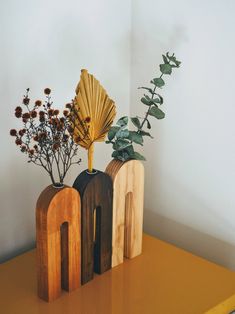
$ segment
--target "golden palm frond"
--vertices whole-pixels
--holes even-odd
[[[114,101],[109,98],[106,91],[95,77],[87,72],[87,70],[82,70],[81,72],[80,81],[77,86],[76,91],[76,95],[74,101],[74,136],[78,141],[79,145],[88,150],[88,169],[91,173],[93,169],[93,160],[94,142],[99,142],[103,141],[112,124],[116,114],[116,109]]]

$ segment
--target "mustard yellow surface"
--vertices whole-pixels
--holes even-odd
[[[61,298],[52,303],[47,303],[37,298],[36,287],[35,258],[35,250],[20,256],[0,266],[0,314],[19,314],[23,313],[36,314],[134,314],[228,314],[235,306],[235,273],[154,238],[144,235],[143,244],[143,255],[127,261],[102,275],[98,275],[90,282],[71,294],[64,292]]]

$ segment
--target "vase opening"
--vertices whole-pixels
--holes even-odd
[[[88,168],[86,171],[87,174],[92,175],[96,174],[97,172],[97,170],[93,169],[92,172],[89,172]]]
[[[53,187],[59,189],[64,187],[64,184],[63,183],[55,182],[57,183],[53,184]]]

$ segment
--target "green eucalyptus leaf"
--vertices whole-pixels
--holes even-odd
[[[160,88],[165,85],[165,83],[163,79],[159,77],[160,78],[154,78],[152,81],[154,85]]]
[[[130,155],[128,156],[132,156],[134,154],[134,150],[133,145],[129,145],[129,146],[125,148],[125,151]]]
[[[148,136],[152,138],[153,138],[149,132],[146,132],[142,130],[140,130],[139,133],[143,136]]]
[[[168,74],[169,76],[172,72],[172,68],[170,64],[160,64],[160,71],[164,74]]]
[[[144,156],[137,152],[134,152],[133,156],[132,157],[133,159],[140,160],[146,160]]]
[[[137,89],[142,89],[146,90],[152,94],[154,94],[154,92],[151,88],[145,87],[140,87]],[[151,82],[152,84],[152,81]]]
[[[171,57],[169,54],[169,53],[168,51],[166,55],[168,59],[174,63],[175,63],[175,66],[172,67],[179,67],[181,63],[182,62],[178,61],[174,55],[173,53]]]
[[[167,57],[164,55],[162,55],[164,63],[167,64],[169,63]]]
[[[158,98],[152,99],[152,102],[150,103],[155,104],[159,104],[160,103],[160,99]]]
[[[114,149],[119,151],[124,149],[130,145],[131,145],[130,141],[126,139],[117,139],[117,141],[115,143],[115,147]]]
[[[126,150],[120,150],[122,151],[118,151],[117,154],[115,154],[116,157],[115,158],[122,161],[126,161],[130,159],[130,157],[128,153],[129,152],[124,151]]]
[[[125,160],[122,155],[123,154],[118,154],[117,158],[115,158],[121,161],[125,161]]]
[[[113,158],[117,158],[119,154],[119,152],[117,151],[113,151],[112,156]]]
[[[148,106],[152,105],[151,104],[151,100],[150,102],[147,98],[146,100],[146,97],[142,97],[141,100],[142,103]]]
[[[131,117],[131,120],[134,125],[139,129],[141,125],[141,124],[138,118],[136,117]]]
[[[129,134],[129,139],[137,144],[143,145],[143,138],[141,134],[135,131],[130,131]]]
[[[108,138],[110,142],[115,136],[118,131],[119,131],[120,127],[116,126],[112,126],[109,131],[108,134]]]
[[[112,146],[113,150],[117,150],[117,143],[115,141]]]
[[[158,98],[155,98],[151,100],[151,103],[154,104],[162,104],[163,102],[163,97],[159,95],[158,94]]]
[[[130,158],[129,154],[125,151],[122,153],[123,161],[129,160]]]
[[[128,123],[128,116],[123,116],[125,117],[120,118],[117,122],[116,124],[122,127],[127,125]]]
[[[165,117],[165,113],[160,109],[158,107],[154,106],[155,107],[151,107],[149,111],[149,115],[153,116],[158,119],[163,119]]]
[[[159,103],[162,104],[163,104],[163,97],[159,94],[157,94],[157,95],[159,99]]]
[[[158,98],[151,98],[147,95],[144,95],[149,105],[156,104],[156,103],[158,104],[162,104],[163,102],[163,97],[159,94],[155,93],[156,96],[158,96]]]
[[[150,129],[151,129],[151,125],[149,121],[147,120],[146,119],[147,123],[147,128]]]
[[[147,101],[149,101],[151,103],[152,100],[153,99],[148,96],[148,95],[144,94],[145,98],[147,99]],[[152,97],[153,97],[153,96]]]
[[[126,129],[122,130],[124,129],[120,129],[116,134],[116,138],[128,138],[129,134],[129,131]]]

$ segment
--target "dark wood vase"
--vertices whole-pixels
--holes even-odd
[[[80,193],[81,201],[81,249],[82,257],[81,262],[82,266],[81,271],[81,283],[84,284],[93,279],[93,273],[95,272],[101,274],[111,268],[112,246],[112,212],[113,190],[112,181],[109,175],[95,169],[91,174],[86,169],[77,177],[73,185],[74,188]]]

